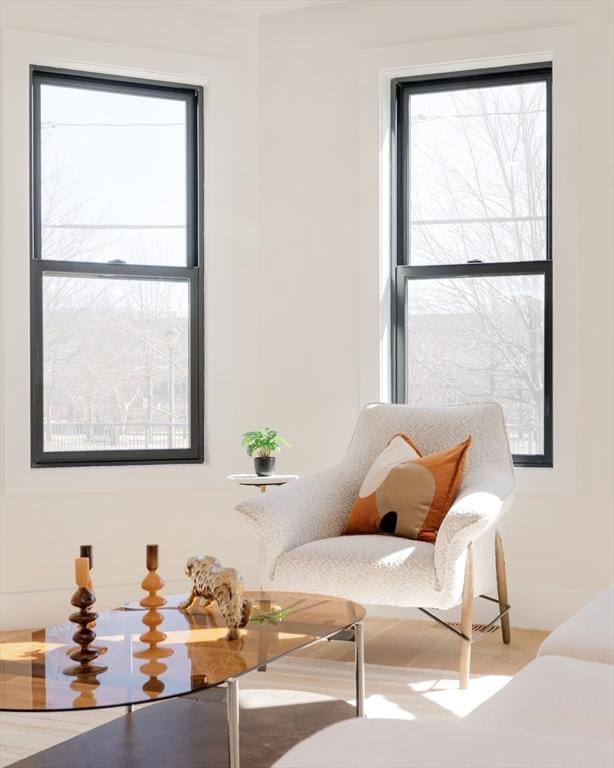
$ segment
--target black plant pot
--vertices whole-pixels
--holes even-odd
[[[254,465],[255,471],[258,476],[265,477],[273,475],[275,472],[276,457],[271,456],[269,457],[254,457]]]

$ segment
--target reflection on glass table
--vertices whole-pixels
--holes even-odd
[[[1,633],[0,638],[0,711],[51,711],[126,706],[179,696],[223,684],[227,685],[230,763],[235,768],[239,765],[238,716],[238,678],[296,650],[341,633],[356,643],[356,668],[357,716],[364,716],[364,662],[362,624],[365,612],[363,607],[353,602],[327,596],[276,592],[249,592],[245,594],[253,603],[252,619],[237,640],[225,640],[226,627],[216,604],[201,610],[197,604],[187,613],[176,608],[185,595],[170,596],[165,607],[159,610],[161,621],[156,627],[167,636],[160,642],[142,642],[149,626],[143,622],[147,612],[136,603],[119,610],[101,613],[96,622],[96,643],[106,648],[104,656],[105,671],[95,675],[68,676],[63,672],[72,662],[68,654],[74,647],[72,636],[75,627],[69,622],[38,630]]]

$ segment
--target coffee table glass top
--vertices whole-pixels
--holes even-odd
[[[146,611],[134,604],[124,609],[101,613],[96,621],[94,646],[104,650],[94,663],[107,669],[95,675],[67,676],[63,670],[74,665],[67,653],[76,648],[72,636],[77,627],[69,622],[38,630],[0,633],[0,710],[45,711],[94,708],[134,704],[178,696],[217,685],[232,677],[240,676],[289,653],[348,628],[364,618],[364,608],[353,602],[327,596],[277,592],[249,592],[245,594],[253,603],[252,618],[237,640],[225,641],[226,628],[216,603],[204,608],[197,604],[186,613],[176,607],[185,596],[170,596],[160,612],[164,620],[157,628],[167,636],[157,647],[141,642],[138,637],[149,629],[142,621]]]

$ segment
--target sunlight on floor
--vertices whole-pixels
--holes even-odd
[[[472,679],[469,689],[460,691],[457,679],[444,677],[425,680],[419,682],[401,684],[406,690],[368,696],[365,703],[367,718],[422,719],[425,701],[432,702],[439,709],[457,718],[463,718],[504,687],[513,678],[506,676],[486,675]],[[355,704],[355,700],[350,700],[350,704]]]
[[[385,696],[379,695],[368,696],[365,702],[365,710],[367,718],[377,718],[394,719],[413,720],[417,719],[414,715],[402,706],[395,702],[388,700]],[[350,703],[356,704],[355,700]]]
[[[365,709],[367,717],[428,721],[452,721],[466,716],[503,688],[513,677],[505,675],[473,675],[468,690],[460,690],[456,673],[441,670],[393,667],[366,664],[366,694]],[[254,673],[248,675],[241,693],[241,706],[255,707],[276,705],[281,706],[333,698],[355,706],[354,665],[350,662],[336,662],[299,658],[281,660],[270,667],[266,674]]]
[[[459,718],[464,717],[487,700],[506,685],[513,677],[498,675],[483,675],[485,676],[471,678],[468,690],[459,690],[457,678],[433,680],[410,684],[410,688],[444,709],[448,710]]]

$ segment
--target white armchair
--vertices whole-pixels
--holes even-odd
[[[502,543],[495,526],[511,503],[514,481],[507,434],[500,406],[490,404],[429,407],[382,404],[371,404],[362,411],[346,455],[338,466],[312,476],[303,478],[236,506],[257,526],[261,552],[261,583],[263,588],[331,594],[363,603],[429,609],[449,609],[461,604],[461,687],[466,687],[469,678],[473,596],[487,594],[497,585],[503,640],[510,642],[509,620]],[[369,467],[393,435],[399,431],[409,435],[423,454],[445,449],[472,435],[472,441],[460,491],[442,524],[435,544],[384,535],[340,535],[346,518]]]

